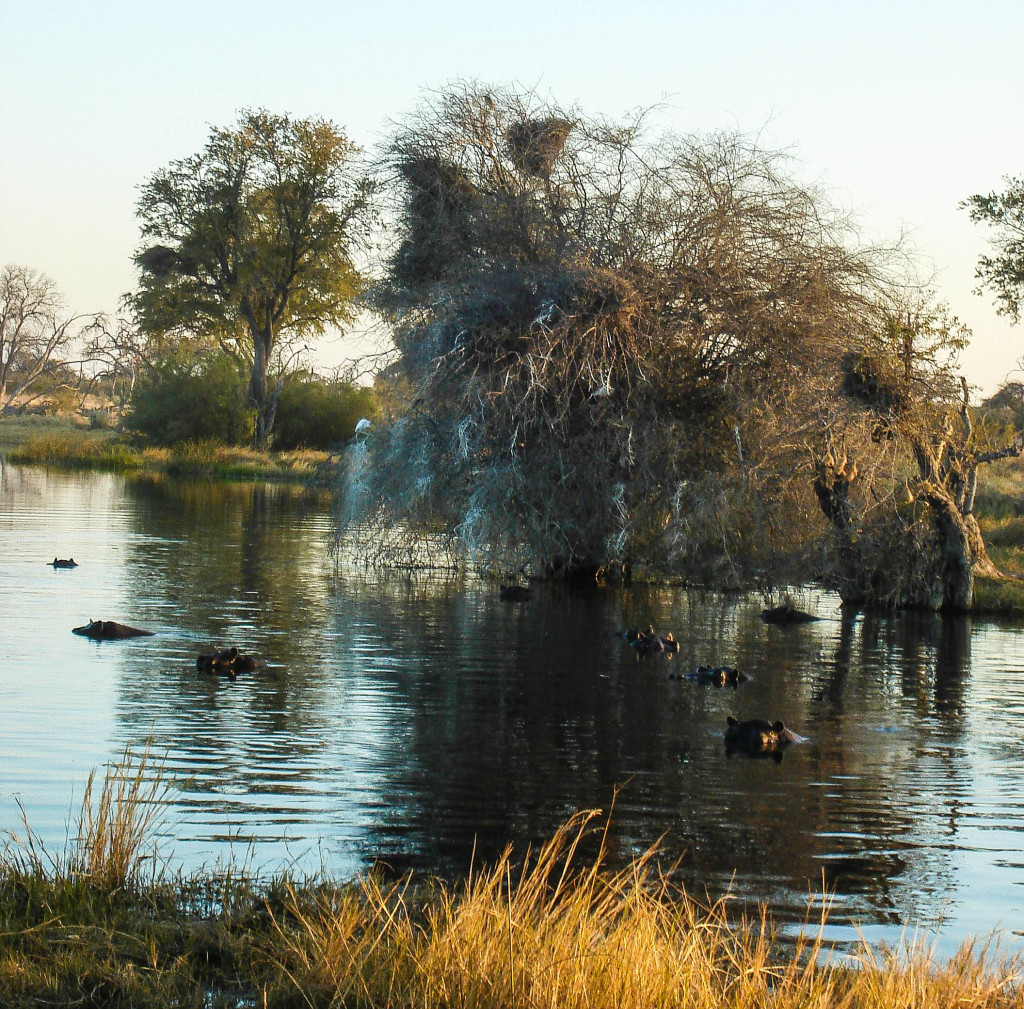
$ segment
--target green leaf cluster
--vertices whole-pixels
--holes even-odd
[[[376,414],[373,390],[342,381],[323,382],[307,374],[294,374],[285,381],[279,397],[274,433],[274,448],[280,452],[301,448],[326,450],[352,439],[357,421],[364,417],[373,418]]]
[[[156,363],[140,378],[133,392],[124,427],[154,445],[171,446],[187,441],[215,440],[222,443],[235,445],[247,441],[252,431],[253,412],[246,402],[246,377],[235,359],[220,352],[193,353],[183,350],[171,354]]]
[[[1024,180],[1013,177],[1006,177],[1007,190],[1002,193],[974,194],[960,205],[969,210],[972,222],[986,224],[991,230],[991,243],[997,254],[993,256],[981,255],[975,275],[982,282],[975,293],[981,294],[987,288],[995,293],[997,310],[1001,314],[1009,316],[1014,324],[1019,322],[1024,291]]]

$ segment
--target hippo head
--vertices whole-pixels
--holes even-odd
[[[727,754],[740,751],[752,756],[771,756],[776,762],[781,761],[783,748],[795,738],[780,719],[772,723],[762,719],[754,719],[741,722],[730,714],[727,720],[725,739]]]

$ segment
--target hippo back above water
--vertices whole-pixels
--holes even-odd
[[[87,637],[93,640],[116,640],[147,636],[152,636],[153,632],[125,625],[114,621],[90,620],[88,624],[73,629],[74,634]]]

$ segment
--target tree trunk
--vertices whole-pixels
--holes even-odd
[[[839,564],[837,576],[839,594],[844,603],[862,603],[866,597],[863,563],[854,544],[854,524],[852,516],[852,505],[849,499],[850,485],[858,476],[856,465],[849,463],[848,459],[835,460],[830,456],[824,459],[819,459],[813,487],[823,513],[831,524],[836,539]]]
[[[963,612],[969,611],[973,598],[974,579],[977,573],[996,577],[999,573],[988,556],[976,518],[970,514],[964,516],[950,492],[931,482],[921,484],[920,498],[930,506],[940,540],[943,562],[941,573],[942,609]]]
[[[253,362],[248,393],[250,405],[256,410],[254,429],[254,447],[261,452],[267,450],[276,412],[277,396],[268,390],[267,373],[271,335],[269,331],[253,331]]]

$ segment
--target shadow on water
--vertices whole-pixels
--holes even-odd
[[[15,794],[55,832],[54,782],[82,781],[97,761],[151,736],[178,788],[166,840],[179,860],[192,865],[248,850],[255,865],[271,868],[289,860],[349,875],[375,861],[454,876],[508,844],[544,841],[576,809],[615,806],[609,832],[610,860],[623,862],[657,841],[690,891],[768,901],[787,921],[801,919],[809,892],[832,891],[836,932],[856,920],[893,940],[904,921],[945,922],[951,940],[1013,920],[1015,886],[1024,882],[1020,733],[1024,722],[1023,653],[1014,630],[912,613],[887,618],[842,612],[835,597],[808,592],[805,603],[826,619],[793,629],[762,624],[760,598],[709,596],[644,586],[606,594],[539,588],[525,605],[501,602],[492,585],[455,578],[380,577],[328,565],[329,505],[324,497],[278,487],[126,481],[111,477],[39,478],[5,467],[0,485],[0,547],[14,560],[0,602],[19,616],[22,638],[3,646],[27,663],[35,640],[53,641],[46,659],[76,673],[62,678],[0,676],[7,717],[0,813],[8,826]],[[722,735],[729,715],[783,720],[803,737],[779,762],[726,755]],[[75,605],[155,629],[153,639],[96,646],[53,627],[55,600],[73,596]],[[196,675],[196,652],[232,643],[267,660],[268,669],[230,681]],[[652,622],[681,641],[679,656],[640,660],[613,632]],[[752,678],[735,689],[698,685],[679,675],[699,665],[736,665]],[[42,569],[68,525],[84,530],[74,573]],[[40,716],[64,696],[76,698],[56,737]]]

